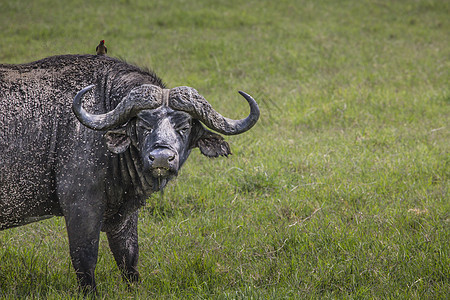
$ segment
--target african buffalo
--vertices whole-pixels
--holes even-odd
[[[176,175],[193,148],[198,147],[203,155],[210,157],[230,155],[229,145],[220,135],[207,129],[201,124],[223,135],[236,135],[249,130],[259,119],[258,105],[248,93],[240,92],[250,105],[250,115],[242,120],[232,120],[219,115],[195,89],[188,87],[166,88],[162,81],[153,73],[111,57],[90,55],[61,55],[21,65],[0,65],[0,229],[11,228],[54,216],[65,216],[71,257],[80,287],[84,290],[95,290],[94,272],[97,260],[100,230],[106,232],[111,251],[125,279],[131,281],[138,281],[138,242],[137,229],[138,211],[151,193],[163,189],[167,182]]]

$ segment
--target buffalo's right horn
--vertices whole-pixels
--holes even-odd
[[[111,111],[104,114],[95,115],[89,113],[82,107],[81,102],[83,95],[95,86],[91,85],[78,92],[73,101],[72,110],[80,122],[87,127],[94,130],[107,130],[112,129],[125,123],[131,118],[137,115],[141,110],[148,109],[153,109],[162,105],[162,89],[156,86],[145,84],[137,87],[131,90],[127,96]]]
[[[236,135],[245,132],[255,125],[260,115],[260,110],[255,100],[251,96],[244,92],[240,91],[239,92],[247,101],[250,107],[250,113],[246,118],[239,120],[235,120],[227,118],[218,113],[194,88],[182,86],[171,89],[171,94],[169,106],[176,110],[184,111],[188,113],[193,117],[199,120],[209,128],[225,135]]]

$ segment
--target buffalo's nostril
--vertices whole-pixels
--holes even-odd
[[[154,159],[156,158],[152,155],[149,155],[149,159],[152,161],[156,160]]]
[[[173,161],[175,158],[174,154],[172,157],[171,155],[168,159],[169,161]]]

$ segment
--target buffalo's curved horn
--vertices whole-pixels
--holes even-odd
[[[213,109],[211,105],[194,88],[188,87],[177,87],[170,90],[170,95],[169,106],[176,110],[184,111],[190,114],[193,118],[197,119],[203,123],[209,128],[225,135],[234,135],[242,133],[254,126],[258,119],[260,114],[259,108],[255,100],[251,96],[244,92],[240,91],[238,92],[248,101],[250,108],[250,113],[246,118],[239,120],[235,120],[224,117]]]
[[[81,105],[81,99],[86,92],[92,89],[95,85],[91,85],[78,92],[73,101],[72,110],[80,122],[87,127],[94,130],[108,130],[124,124],[131,118],[137,115],[141,110],[148,109],[153,109],[162,105],[161,88],[153,85],[142,85],[132,89],[126,97],[111,111],[104,114],[95,115],[87,112]]]

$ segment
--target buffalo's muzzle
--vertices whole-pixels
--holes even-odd
[[[175,173],[178,168],[178,155],[173,151],[169,149],[165,148],[158,148],[150,152],[148,159],[149,159],[149,164],[153,177],[166,177],[171,173]]]

